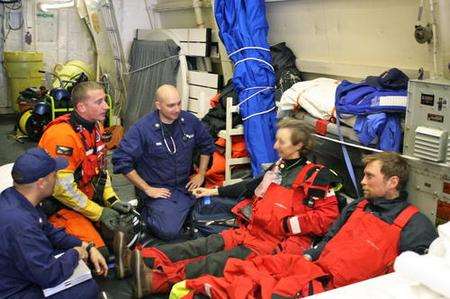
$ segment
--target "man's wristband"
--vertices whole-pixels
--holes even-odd
[[[92,242],[91,242],[86,246],[86,250],[88,254],[90,254],[90,250],[94,247],[95,247],[95,244]]]

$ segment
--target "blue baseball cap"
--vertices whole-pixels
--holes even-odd
[[[26,184],[34,182],[41,178],[45,177],[52,172],[66,168],[69,165],[66,159],[60,157],[56,158],[52,158],[44,149],[40,148],[33,148],[28,150],[19,156],[16,160],[13,167],[11,172],[14,182],[20,184]]]

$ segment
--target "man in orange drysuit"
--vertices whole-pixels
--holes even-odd
[[[66,158],[69,163],[68,167],[57,172],[57,179],[53,196],[58,201],[53,200],[54,204],[63,203],[54,211],[50,212],[49,221],[56,227],[64,227],[67,232],[87,242],[94,242],[97,248],[106,248],[104,241],[92,222],[99,222],[111,231],[118,229],[120,215],[128,213],[131,209],[130,205],[121,201],[115,192],[111,184],[111,180],[106,168],[106,149],[102,123],[109,108],[102,85],[95,82],[90,81],[77,84],[72,91],[71,98],[74,109],[71,114],[66,114],[57,118],[48,125],[38,145],[45,149],[53,157],[57,156]]]

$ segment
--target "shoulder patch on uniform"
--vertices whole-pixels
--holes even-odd
[[[73,148],[65,146],[57,145],[56,146],[56,154],[60,155],[71,156],[72,156],[73,152]]]

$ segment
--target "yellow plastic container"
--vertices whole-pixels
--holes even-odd
[[[63,65],[57,64],[54,68],[54,73],[58,75],[60,79],[64,81],[72,80],[76,77],[83,72],[87,75],[89,80],[95,80],[95,74],[92,66],[82,61],[78,60],[70,60]],[[59,80],[55,79],[52,85],[54,87],[60,87],[60,84]]]
[[[43,52],[25,51],[16,51],[14,52],[4,52],[4,59],[5,67],[8,79],[8,97],[14,110],[18,111],[17,99],[19,95],[19,92],[29,87],[40,87],[43,83],[43,74],[38,72],[38,71],[43,69],[44,62],[43,61]]]

